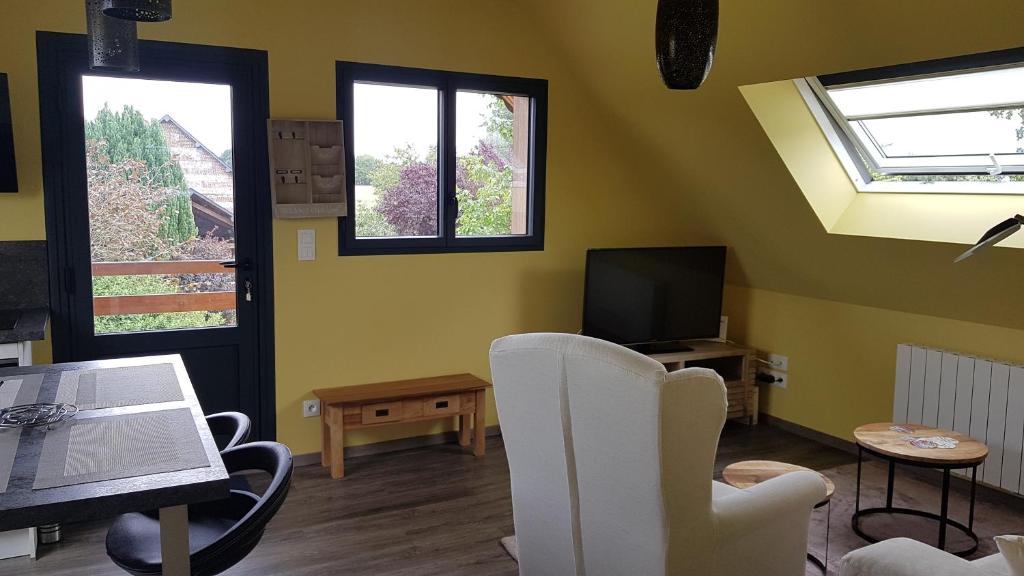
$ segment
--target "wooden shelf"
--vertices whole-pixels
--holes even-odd
[[[338,217],[347,215],[346,175],[342,125],[340,121],[325,121],[282,119],[272,119],[268,121],[271,187],[273,195],[274,216],[281,219]]]
[[[756,382],[756,352],[752,349],[727,343],[711,341],[693,341],[685,343],[693,350],[678,352],[650,354],[649,357],[663,364],[670,371],[692,367],[708,368],[717,372],[725,381],[728,403],[727,418],[746,418],[750,424],[756,424],[758,416],[759,391]]]

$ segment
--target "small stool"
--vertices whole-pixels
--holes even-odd
[[[833,481],[823,474],[801,466],[773,461],[752,460],[735,463],[728,466],[723,470],[723,480],[729,485],[739,489],[746,489],[776,477],[795,471],[809,471],[818,473],[824,481],[826,486],[826,495],[824,499],[813,507],[816,509],[828,505],[826,521],[826,547],[824,561],[808,552],[807,559],[821,570],[823,574],[827,574],[828,550],[829,540],[831,508],[830,504],[835,488]]]

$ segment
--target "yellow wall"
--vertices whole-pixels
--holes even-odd
[[[728,303],[734,336],[761,348],[790,355],[792,388],[766,394],[766,406],[776,415],[844,437],[853,423],[886,417],[890,406],[895,343],[911,341],[1019,360],[1024,310],[1017,295],[1024,284],[1024,252],[998,249],[954,267],[957,245],[827,234],[738,91],[739,86],[824,73],[1024,45],[1024,5],[1016,0],[928,0],[843,2],[730,0],[723,3],[719,53],[709,82],[697,92],[669,92],[659,83],[652,53],[655,1],[587,0],[375,0],[313,1],[177,0],[171,24],[142,26],[142,37],[269,50],[272,115],[279,117],[334,117],[334,60],[342,59],[550,78],[551,86],[547,251],[537,253],[338,258],[333,220],[275,223],[279,436],[300,453],[317,450],[316,422],[299,418],[300,401],[317,387],[467,370],[487,376],[486,349],[491,338],[514,331],[578,329],[584,249],[597,246],[719,242],[731,246]],[[0,239],[43,238],[34,30],[83,31],[82,2],[41,0],[3,13],[0,22],[0,70],[10,72],[22,194],[0,198]],[[318,233],[318,262],[296,262],[295,231],[312,226]],[[374,437],[356,435],[354,442],[427,432],[427,427],[413,427]]]
[[[790,356],[793,384],[786,392],[765,391],[769,413],[846,438],[854,424],[889,416],[896,342],[914,341],[1013,360],[1022,358],[1024,250],[996,249],[955,266],[950,262],[963,245],[828,234],[740,93],[739,87],[827,73],[1023,46],[1024,3],[1014,0],[903,0],[824,1],[818,0],[723,0],[715,65],[705,86],[694,92],[670,92],[661,85],[653,57],[653,25],[657,2],[609,0],[526,0],[614,123],[633,134],[650,170],[658,172],[680,228],[701,225],[701,239],[730,245],[729,305],[733,338]],[[894,211],[902,210],[898,198],[883,200]]]
[[[334,220],[274,222],[278,421],[279,437],[300,454],[320,449],[316,419],[301,419],[301,402],[314,388],[465,371],[488,377],[487,350],[491,339],[510,333],[533,330],[576,330],[579,326],[584,251],[587,247],[670,243],[680,232],[672,216],[660,211],[655,177],[633,151],[630,135],[613,132],[586,92],[522,12],[520,1],[330,0],[296,2],[237,0],[177,0],[171,23],[139,27],[144,38],[269,50],[271,113],[274,117],[334,118],[334,62],[339,59],[543,78],[550,79],[549,169],[547,187],[547,248],[545,252],[337,258],[337,227]],[[83,2],[41,0],[4,11],[0,23],[0,70],[10,73],[22,193],[0,196],[0,239],[44,238],[34,31],[84,32]],[[317,262],[301,263],[296,260],[296,232],[301,227],[317,231]],[[351,436],[352,444],[429,432],[429,425]],[[624,225],[617,220],[625,213],[631,217]]]
[[[772,291],[730,286],[726,292],[726,312],[730,318],[730,337],[763,350],[775,350],[790,357],[789,378],[786,389],[762,387],[762,408],[771,415],[851,441],[853,428],[865,422],[891,420],[896,346],[901,343],[911,343],[1024,363],[1024,331],[982,324],[791,295]]]

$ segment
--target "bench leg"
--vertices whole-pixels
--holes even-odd
[[[327,409],[327,406],[322,406],[320,417],[322,436],[321,465],[326,468],[330,468],[331,437],[330,426],[328,425],[326,413]]]
[[[476,393],[475,407],[474,438],[474,456],[481,457],[485,454],[486,431],[486,390],[478,390]]]
[[[471,424],[470,415],[460,414],[458,418],[459,426],[459,445],[463,447],[469,446],[471,442]]]
[[[332,407],[329,417],[330,431],[330,465],[331,477],[335,479],[340,479],[344,477],[344,460],[343,451],[344,447],[343,416],[343,409],[336,409]]]

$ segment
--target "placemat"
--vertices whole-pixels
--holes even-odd
[[[42,489],[191,469],[208,467],[209,463],[189,408],[182,408],[146,413],[71,420],[67,425],[46,432],[33,489]]]
[[[0,495],[6,491],[9,480],[20,441],[21,429],[0,429]]]
[[[74,404],[81,410],[87,410],[179,401],[184,399],[172,363],[62,372],[55,402]]]
[[[36,403],[44,377],[43,373],[22,375],[8,376],[0,378],[0,409],[21,405]]]

